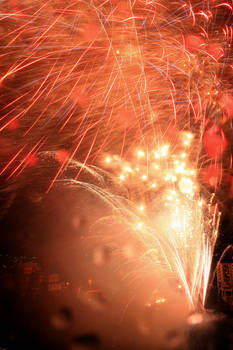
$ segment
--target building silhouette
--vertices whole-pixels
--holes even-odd
[[[233,310],[233,246],[230,246],[223,255],[217,265],[217,278],[218,294],[221,300],[228,304],[231,310]]]

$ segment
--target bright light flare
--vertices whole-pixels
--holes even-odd
[[[125,159],[118,158],[118,164],[116,168],[112,168],[112,172],[117,174],[118,169],[122,169],[120,179],[124,181],[123,186],[128,189],[131,210],[136,205],[134,198],[141,202],[131,220],[126,220],[126,227],[129,225],[135,239],[143,242],[145,249],[145,255],[151,255],[151,266],[158,267],[158,262],[166,269],[168,274],[173,274],[179,282],[178,285],[185,293],[191,309],[193,310],[199,306],[204,307],[207,290],[213,251],[219,222],[218,214],[215,210],[215,218],[212,218],[213,214],[209,211],[209,207],[204,199],[200,197],[194,166],[190,160],[190,154],[185,151],[186,147],[182,142],[183,138],[192,140],[192,134],[186,133],[181,138],[181,142],[178,149],[178,153],[172,152],[169,145],[163,145],[158,148],[158,153],[153,150],[147,149],[146,156],[144,151],[131,152],[132,156]],[[160,297],[155,303],[164,303]],[[158,158],[154,155],[158,154]]]

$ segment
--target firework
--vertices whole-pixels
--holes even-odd
[[[171,138],[183,130],[196,132],[199,148],[205,124],[214,117],[216,109],[210,111],[210,107],[215,105],[224,110],[227,118],[231,117],[231,94],[220,91],[224,66],[231,67],[227,64],[232,36],[231,29],[226,23],[222,24],[216,18],[228,14],[232,6],[217,1],[189,4],[184,2],[168,4],[164,2],[144,2],[140,1],[128,2],[93,2],[71,1],[65,7],[60,1],[22,2],[1,3],[1,39],[2,45],[1,64],[2,68],[1,85],[1,142],[4,148],[1,152],[2,166],[1,173],[8,177],[16,176],[26,168],[35,164],[40,160],[38,155],[42,150],[58,152],[56,158],[60,164],[56,177],[60,176],[70,159],[77,158],[85,163],[91,161],[103,151],[113,151],[120,155],[126,152],[129,145],[147,144],[151,142],[156,145],[164,141],[164,135]],[[225,148],[221,138],[216,140],[215,145],[216,152],[208,142],[208,134],[205,140],[208,155],[219,157]]]
[[[115,181],[129,200],[130,206],[133,211],[132,220],[126,221],[126,231],[129,225],[135,236],[145,244],[145,255],[151,256],[157,266],[159,262],[175,275],[184,289],[192,307],[204,306],[214,246],[216,239],[219,220],[218,206],[200,195],[200,190],[197,179],[195,164],[190,163],[189,155],[194,141],[192,134],[182,132],[176,145],[177,153],[171,149],[169,144],[161,145],[156,149],[138,149],[134,150],[128,160],[120,158],[116,155],[105,155],[102,165],[114,173]]]
[[[34,167],[48,167],[50,182],[44,192],[49,192],[60,178],[66,177],[71,167],[74,184],[86,188],[106,202],[112,208],[115,227],[121,222],[121,231],[126,231],[143,244],[142,261],[146,255],[150,268],[161,266],[178,280],[177,285],[184,289],[188,302],[193,309],[204,305],[213,250],[219,221],[218,205],[209,192],[217,192],[223,183],[227,189],[228,195],[232,195],[231,153],[227,134],[233,113],[233,97],[230,83],[225,77],[232,72],[231,57],[232,27],[229,23],[232,17],[232,3],[217,1],[192,2],[142,1],[85,1],[72,0],[65,4],[60,1],[17,1],[1,2],[1,78],[0,160],[3,191],[13,185],[13,191],[28,179],[27,170]],[[104,183],[103,187],[80,179],[86,173],[97,181]],[[5,209],[14,201],[9,195],[4,205]],[[111,175],[111,184],[105,185],[106,173]],[[164,303],[166,298],[160,295],[155,302]],[[56,163],[56,172],[50,161],[43,161],[52,158]]]

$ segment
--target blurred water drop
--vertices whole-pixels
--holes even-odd
[[[102,265],[109,261],[111,256],[111,248],[106,246],[102,246],[104,247],[99,247],[95,249],[93,256],[93,258],[94,264],[98,265]]]
[[[135,257],[136,253],[135,251],[135,247],[131,245],[125,245],[123,248],[123,252],[126,258],[131,259]]]
[[[28,193],[28,197],[31,202],[33,203],[37,203],[41,202],[42,198],[42,195],[40,193],[33,191],[32,191]]]
[[[169,349],[175,350],[179,350],[183,348],[182,346],[184,342],[184,334],[183,334],[177,330],[172,329],[174,330],[169,330],[165,336],[166,338],[166,343]]]
[[[203,318],[202,314],[198,313],[195,313],[191,315],[188,318],[188,323],[191,325],[195,325],[199,324],[203,322]]]
[[[71,349],[72,350],[89,350],[98,348],[100,344],[100,340],[98,336],[97,335],[93,333],[94,334],[88,334],[75,337],[72,342]]]
[[[140,333],[144,336],[146,336],[150,334],[151,332],[150,328],[141,320],[138,323],[138,329]]]
[[[95,311],[102,311],[105,307],[107,303],[107,302],[102,292],[98,289],[91,289],[84,291],[80,290],[78,294],[78,298],[84,303],[88,305],[89,307]]]
[[[74,229],[79,229],[81,225],[83,220],[82,220],[80,216],[76,215],[72,218],[72,220],[71,224]]]
[[[51,324],[55,329],[60,330],[64,330],[68,328],[73,319],[73,315],[71,311],[68,307],[65,307],[63,308],[53,315],[52,314],[51,320]]]

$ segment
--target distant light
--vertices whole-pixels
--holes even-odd
[[[158,299],[154,302],[157,304],[163,303],[167,300],[164,298],[160,298],[162,299]]]
[[[193,134],[187,132],[182,135],[184,135],[183,137],[185,138],[183,142],[184,146],[190,146],[191,141],[193,138]]]
[[[188,323],[192,325],[194,325],[199,324],[203,322],[203,317],[200,313],[196,313],[188,317]]]
[[[137,153],[139,157],[144,157],[145,155],[145,153],[141,150],[140,149]]]
[[[179,229],[183,228],[182,227],[180,220],[178,218],[175,220],[173,220],[172,224],[171,222],[171,227],[176,230]]]
[[[185,173],[185,168],[184,170],[185,166],[185,163],[183,163],[179,165],[175,168],[175,172],[178,173]]]
[[[172,182],[176,182],[177,181],[177,177],[176,176],[172,176]]]
[[[164,157],[167,155],[169,147],[169,145],[164,145],[161,150],[161,156]]]
[[[194,188],[194,184],[193,182],[190,178],[182,177],[178,184],[179,189],[181,193],[188,194],[193,194]]]
[[[144,223],[140,222],[137,224],[138,228],[142,228],[143,224]]]
[[[168,181],[172,179],[172,175],[171,174],[167,174],[165,177],[165,181]]]

